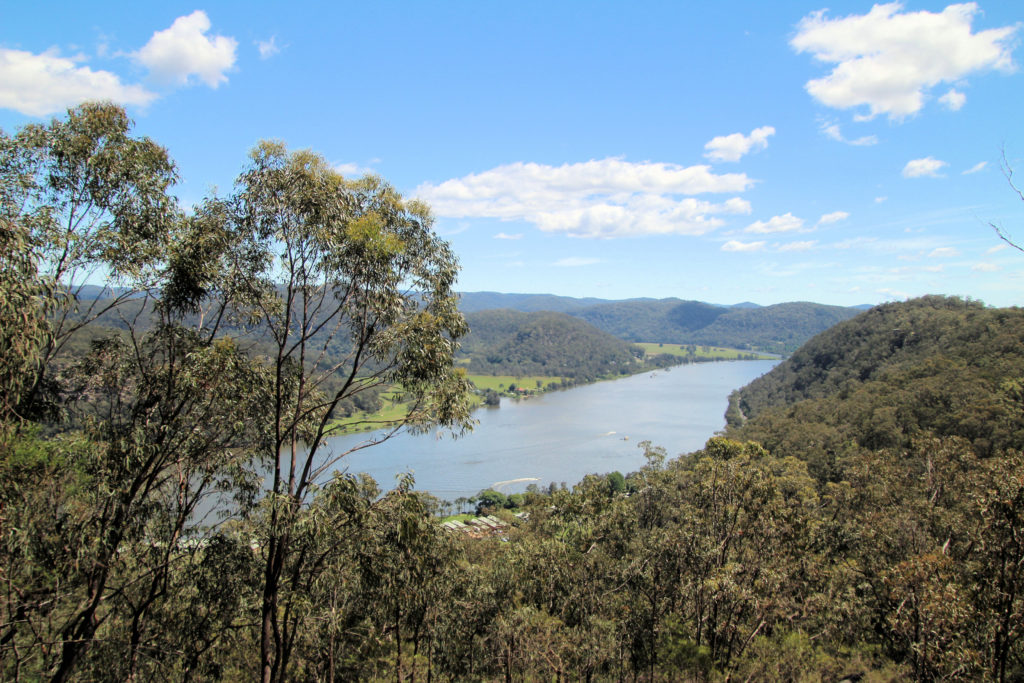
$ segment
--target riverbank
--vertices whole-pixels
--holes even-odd
[[[644,357],[633,372],[597,378],[587,381],[582,381],[562,376],[528,375],[466,375],[475,388],[473,410],[486,406],[499,406],[501,398],[522,399],[552,391],[561,390],[617,379],[687,364],[726,361],[750,361],[777,360],[774,356],[744,350],[721,347],[651,343],[634,344],[644,350]],[[383,405],[379,410],[371,412],[360,411],[350,416],[333,420],[331,426],[335,434],[358,434],[386,428],[400,422],[407,413],[407,404],[392,402],[389,392],[384,395]],[[669,356],[671,360],[663,359],[661,363],[654,362],[658,356]]]

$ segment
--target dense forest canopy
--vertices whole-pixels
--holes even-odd
[[[1018,394],[1024,375],[1024,312],[1020,309],[990,309],[977,302],[941,297],[927,297],[900,304],[884,304],[817,336],[772,371],[735,394],[730,400],[729,421],[738,436],[759,441],[770,449],[785,442],[788,450],[798,449],[803,459],[827,469],[843,450],[854,445],[869,448],[910,448],[917,439],[929,436],[960,437],[981,457],[1024,446],[1024,431]]]
[[[655,444],[641,443],[647,464],[635,473],[589,475],[572,487],[526,490],[517,516],[503,509],[484,535],[447,531],[437,517],[441,502],[415,490],[411,475],[386,493],[366,477],[337,474],[317,454],[343,401],[388,384],[404,394],[407,428],[468,427],[467,381],[456,364],[459,338],[538,366],[564,362],[548,342],[561,336],[609,368],[636,358],[631,347],[566,314],[483,313],[475,342],[457,308],[455,255],[432,231],[428,208],[405,200],[380,178],[345,179],[317,155],[266,142],[256,148],[228,198],[211,197],[188,215],[168,195],[176,173],[165,149],[132,134],[131,123],[118,107],[90,103],[49,124],[0,136],[0,677],[6,680],[777,680],[1022,680],[1024,665],[1024,314],[937,296],[881,306],[821,333],[765,377],[732,397],[727,431],[699,451],[673,459]],[[722,312],[676,303],[676,327],[714,327],[745,308]],[[112,274],[112,289],[99,295],[80,289],[96,268]],[[804,306],[790,320],[828,327],[829,313]],[[482,508],[509,502],[484,493]],[[764,320],[729,329],[755,333]]]

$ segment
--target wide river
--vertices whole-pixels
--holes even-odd
[[[411,470],[418,490],[424,490],[450,502],[494,486],[507,493],[523,490],[531,481],[545,487],[549,482],[575,484],[587,473],[632,472],[645,463],[639,442],[647,440],[666,449],[671,457],[698,449],[723,426],[728,395],[772,368],[779,361],[736,361],[695,364],[547,393],[524,400],[503,399],[500,407],[479,410],[473,416],[479,421],[472,433],[454,440],[449,436],[400,434],[380,444],[348,454],[337,468],[369,473],[383,489],[393,486],[397,474]],[[331,452],[343,452],[366,440],[366,433],[332,438],[329,443]]]

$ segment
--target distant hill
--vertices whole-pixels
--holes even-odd
[[[617,337],[634,342],[686,343],[685,334],[705,327],[730,309],[699,302],[671,298],[656,300],[636,300],[604,303],[573,311],[572,314]]]
[[[628,341],[711,345],[786,353],[794,350],[810,338],[837,323],[860,313],[855,309],[802,302],[780,304],[764,307],[724,307],[700,302],[664,299],[660,300],[612,302],[571,312],[603,330]]]
[[[708,326],[684,334],[682,343],[692,343],[744,348],[752,348],[783,353],[794,351],[811,338],[838,323],[851,318],[860,313],[858,309],[805,302],[791,302],[756,308],[733,308],[719,316]]]
[[[498,308],[529,312],[546,310],[566,313],[586,321],[601,330],[628,342],[648,342],[720,346],[786,353],[793,351],[810,338],[837,323],[857,315],[862,309],[801,302],[761,306],[748,302],[727,306],[674,298],[657,299],[643,298],[614,301],[590,298],[584,299],[548,295],[479,292],[462,294],[460,306],[465,314]]]
[[[526,313],[507,309],[466,314],[472,332],[463,340],[463,349],[471,358],[468,371],[479,374],[529,374],[567,377],[577,382],[593,381],[599,378],[634,372],[643,353],[640,349],[597,329],[586,322],[563,313],[553,312]]]

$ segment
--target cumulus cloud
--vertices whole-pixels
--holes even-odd
[[[809,241],[799,241],[786,244],[779,246],[778,250],[782,252],[793,251],[805,251],[813,248],[818,242],[814,240]]]
[[[0,107],[14,110],[29,116],[43,116],[59,112],[86,100],[109,100],[125,105],[146,106],[158,96],[139,85],[124,84],[117,75],[107,71],[95,70],[79,64],[78,60],[62,57],[55,49],[39,54],[23,51],[0,48]]]
[[[748,252],[759,251],[765,248],[766,242],[764,241],[758,241],[745,243],[737,240],[729,240],[722,245],[721,250],[729,252]]]
[[[987,262],[979,262],[972,266],[972,271],[985,272],[994,272],[1000,270],[999,266],[995,264]]]
[[[939,177],[939,172],[943,167],[949,166],[947,162],[935,159],[930,156],[921,159],[909,160],[902,171],[903,178],[934,177]]]
[[[842,221],[848,218],[850,214],[844,211],[837,211],[825,214],[820,217],[817,223],[818,226],[826,225]]]
[[[999,244],[989,248],[985,253],[990,255],[998,252],[1008,248],[1008,244],[1002,243],[1004,244]]]
[[[276,42],[276,36],[272,36],[269,40],[261,41],[256,41],[257,48],[261,59],[267,59],[279,53],[280,49]]]
[[[927,256],[930,258],[947,258],[959,255],[959,251],[957,249],[950,247],[941,247],[933,249]]]
[[[983,161],[976,164],[970,168],[962,172],[962,175],[973,174],[982,171],[987,165],[987,161]]]
[[[766,148],[768,144],[768,138],[775,133],[775,129],[769,125],[754,129],[747,137],[741,133],[735,133],[725,136],[718,136],[709,141],[705,146],[706,152],[703,156],[715,162],[728,161],[739,161],[743,156],[752,151],[756,151]]]
[[[522,238],[523,234],[519,233],[513,234],[507,234],[503,232],[500,232],[494,235],[494,239],[505,240],[518,240]]]
[[[435,184],[427,183],[418,187],[414,194],[429,203],[436,215],[452,218],[495,218],[505,221],[527,221],[548,232],[561,232],[572,236],[605,238],[655,234],[703,235],[723,224],[720,214],[750,214],[750,203],[737,196],[722,202],[713,202],[685,195],[743,192],[754,183],[744,173],[715,174],[705,165],[685,167],[667,163],[641,162],[637,163],[611,158],[557,166],[519,162]]]
[[[957,111],[962,108],[966,101],[966,95],[954,89],[950,89],[947,93],[939,98],[939,102],[952,111]]]
[[[586,257],[567,257],[554,262],[552,265],[558,267],[577,267],[597,264],[601,262],[602,259]]]
[[[868,135],[853,139],[848,139],[843,136],[840,127],[837,123],[824,123],[821,129],[826,136],[833,140],[854,146],[870,146],[878,143],[878,138],[874,135]]]
[[[155,32],[147,44],[134,54],[135,59],[149,69],[152,76],[157,82],[182,86],[190,84],[193,75],[212,89],[227,81],[225,73],[233,67],[236,57],[237,40],[219,35],[206,36],[212,24],[204,11],[196,10],[192,14],[177,18],[168,29]]]
[[[756,221],[745,228],[744,232],[764,234],[788,232],[800,230],[804,227],[804,220],[794,216],[790,213],[779,216],[775,216],[767,221]]]
[[[950,5],[941,12],[903,12],[900,2],[874,5],[866,15],[852,15],[835,19],[828,18],[824,10],[812,13],[801,20],[790,44],[798,53],[810,53],[819,61],[835,65],[829,75],[806,82],[805,88],[811,96],[827,106],[839,109],[867,107],[866,119],[884,114],[894,121],[916,113],[923,107],[927,91],[940,84],[956,82],[975,72],[992,69],[1010,72],[1014,67],[1012,60],[1013,38],[1018,26],[1009,26],[972,33],[971,24],[979,9],[976,2]],[[964,96],[951,89],[944,104],[962,106]]]

